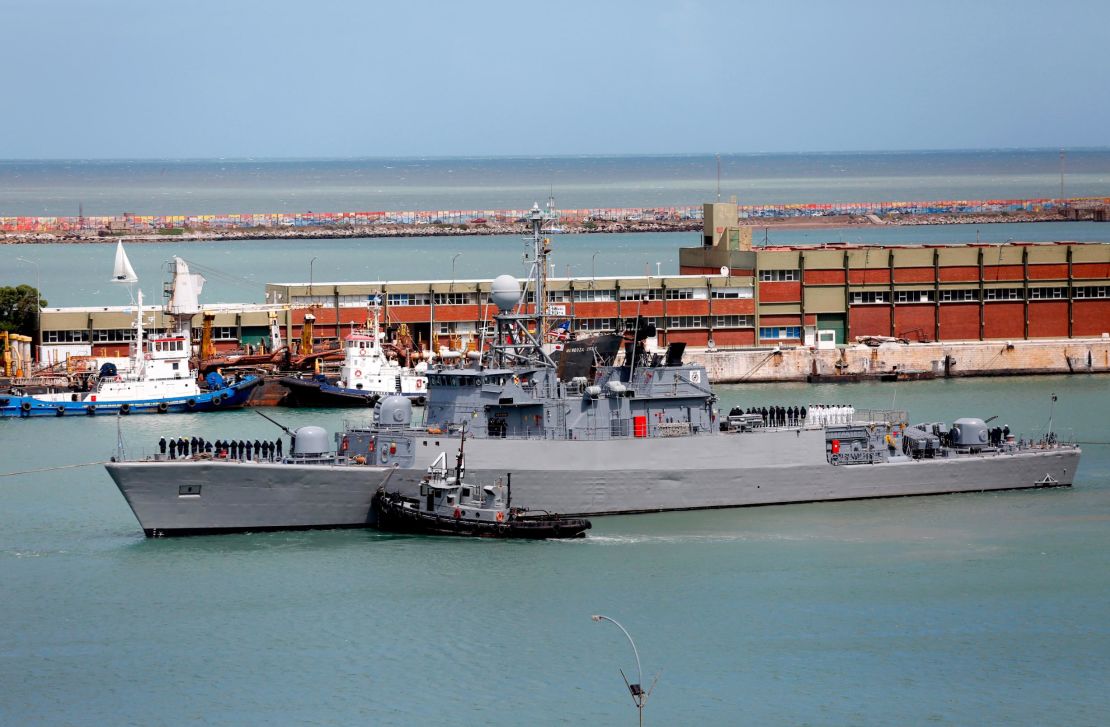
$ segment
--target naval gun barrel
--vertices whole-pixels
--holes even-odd
[[[252,411],[282,429],[285,433],[291,437],[295,437],[295,433],[284,425],[278,422],[272,418],[264,414],[256,409],[252,409]]]

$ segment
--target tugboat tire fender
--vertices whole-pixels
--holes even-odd
[[[186,401],[186,404],[187,408],[191,409],[195,408],[196,404],[197,403],[195,399],[191,398]]]
[[[25,401],[21,403],[20,407],[23,412],[29,412],[31,409],[31,402]]]
[[[56,408],[56,412],[57,416],[63,416],[65,413],[65,406],[63,405],[58,405]]]
[[[90,415],[94,415],[95,411],[95,407],[91,404],[86,406],[86,414],[92,416]]]
[[[157,407],[158,413],[163,414],[167,413],[168,409],[168,404],[165,402],[160,402]]]
[[[220,396],[214,396],[211,400],[211,405],[217,407],[222,404],[222,400]]]
[[[119,413],[126,415],[130,413],[130,404],[125,403],[120,406]]]

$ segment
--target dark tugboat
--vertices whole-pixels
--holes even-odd
[[[420,498],[413,498],[385,491],[384,486],[379,489],[371,502],[377,529],[393,532],[496,538],[532,539],[579,538],[592,526],[590,521],[582,518],[569,518],[545,512],[533,512],[511,506],[511,478],[504,484],[477,486],[463,482],[463,454],[461,445],[455,469],[451,474],[446,465],[446,453],[441,453],[429,468],[420,485]]]

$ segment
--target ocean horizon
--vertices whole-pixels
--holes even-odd
[[[334,158],[96,159],[0,160],[0,216],[48,216],[142,214],[201,214],[448,209],[515,209],[553,196],[564,210],[603,207],[663,207],[697,205],[718,197],[717,154],[434,156]],[[904,200],[1087,197],[1110,196],[1110,147],[1069,150],[1033,149],[815,152],[761,152],[720,155],[720,196],[749,204],[823,203]]]

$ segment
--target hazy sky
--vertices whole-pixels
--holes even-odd
[[[256,157],[659,153],[1110,146],[1110,1],[898,2],[681,1],[381,2],[350,0],[0,0],[0,57],[4,95],[0,108],[0,158]]]

